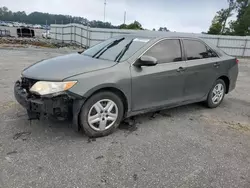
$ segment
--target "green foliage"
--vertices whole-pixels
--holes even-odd
[[[208,34],[213,34],[217,35],[219,34],[223,34],[227,33],[230,29],[225,27],[229,18],[234,14],[231,13],[235,10],[236,6],[236,2],[233,0],[228,0],[228,4],[229,4],[227,9],[222,9],[219,11],[217,13],[213,19],[212,22],[212,24],[209,29]]]
[[[208,32],[206,33],[211,34],[217,35],[221,34],[222,27],[222,23],[218,15],[216,15],[213,20]]]
[[[248,5],[248,0],[237,0],[236,3],[236,7],[238,11],[237,18],[238,19],[240,19],[244,14]]]
[[[160,31],[169,32],[169,30],[165,27],[161,27],[157,30]]]
[[[138,21],[134,21],[134,22],[128,25],[124,24],[120,25],[119,28],[122,29],[126,29],[139,30],[143,30],[142,26]]]
[[[213,20],[208,32],[210,34],[215,34],[232,35],[236,35],[243,36],[250,35],[250,30],[249,32],[250,24],[250,1],[248,0],[228,0],[229,4],[229,8],[227,9],[223,9],[219,10]],[[226,27],[227,20],[233,15],[232,13],[235,9],[237,12],[237,18],[235,21],[231,21],[228,23],[229,27]]]
[[[118,27],[121,29],[127,29],[127,25],[125,24],[123,24]]]
[[[243,36],[250,35],[249,29],[250,25],[250,5],[248,4],[248,0],[237,0],[237,11],[238,9],[237,19],[232,25],[232,29],[234,30],[234,34],[236,35]]]
[[[236,5],[237,5],[235,1],[236,0],[228,0],[229,7],[228,8],[224,10],[223,8],[222,11],[223,9],[222,14],[222,22],[223,26],[222,24],[222,29],[221,33],[223,34],[227,31],[224,30],[227,30],[228,32],[229,28],[226,28],[227,21],[233,14],[232,12],[236,9]]]

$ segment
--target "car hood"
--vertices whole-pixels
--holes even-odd
[[[30,78],[38,80],[45,80],[60,81],[66,78],[76,75],[80,74],[94,71],[107,68],[115,65],[117,63],[115,62],[98,59],[93,58],[85,55],[80,54],[76,53],[78,54],[71,54],[57,57],[45,60],[43,60],[34,64],[23,70],[22,75],[24,77]]]

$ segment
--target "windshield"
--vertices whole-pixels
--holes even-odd
[[[147,38],[119,37],[115,37],[117,38],[111,38],[92,47],[82,53],[84,55],[90,56],[94,58],[107,60],[120,62],[126,60],[130,57],[137,51],[141,48],[148,42],[151,40]]]

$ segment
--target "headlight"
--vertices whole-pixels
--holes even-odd
[[[77,82],[77,81],[58,82],[52,82],[42,81],[38,81],[31,87],[30,92],[32,92],[36,93],[40,95],[45,95],[60,92],[65,91],[73,87]]]

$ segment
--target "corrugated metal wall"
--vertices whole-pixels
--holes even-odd
[[[85,47],[90,47],[113,36],[124,34],[127,34],[144,32],[146,31],[130,30],[111,29],[91,28],[83,25],[77,24],[68,24],[66,25],[51,25],[51,38],[67,43],[75,43]],[[195,36],[200,37],[209,42],[212,43],[227,53],[233,56],[246,57],[250,57],[250,37],[230,36],[217,35],[195,34],[189,34]]]

